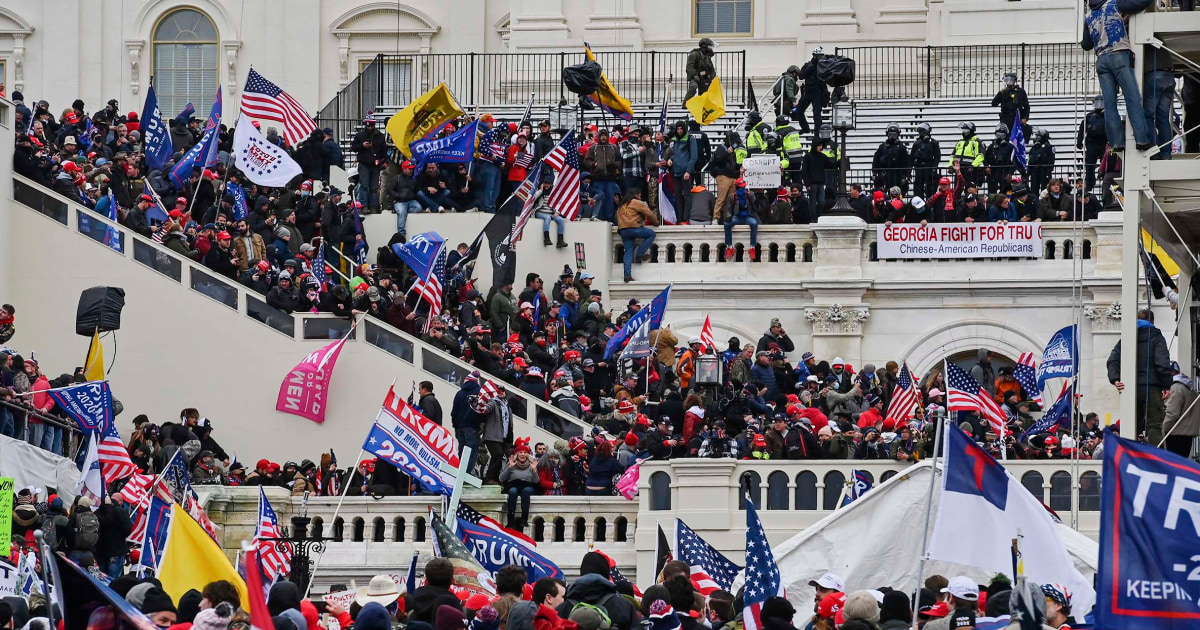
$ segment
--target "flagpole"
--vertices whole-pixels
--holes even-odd
[[[931,516],[933,511],[933,496],[936,488],[937,470],[937,460],[940,453],[944,426],[947,420],[946,415],[938,420],[935,429],[935,438],[933,454],[931,461],[930,482],[927,497],[927,505],[922,540],[922,549],[919,562],[919,566],[913,599],[915,609],[920,597],[920,593],[923,583],[928,550],[929,532]],[[913,615],[913,628],[916,629],[917,615]],[[939,408],[938,413],[949,413]]]
[[[358,458],[350,473],[349,478],[345,484],[330,523],[335,523],[341,508],[351,485],[348,481],[353,479],[353,474],[356,472],[364,457],[365,452],[361,448]],[[308,598],[317,573],[321,565],[323,559],[324,551],[318,556],[312,571],[309,575],[308,583],[303,598]],[[364,474],[363,481],[365,482],[366,478]],[[393,387],[396,381],[393,380]]]

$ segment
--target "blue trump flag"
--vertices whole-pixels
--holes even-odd
[[[146,162],[154,169],[161,170],[172,155],[174,150],[169,130],[163,122],[153,85],[148,88],[146,99],[141,117],[140,127],[145,145],[144,150]]]
[[[120,230],[112,226],[106,224],[105,234],[103,238],[103,243],[118,252],[123,252],[123,243]],[[108,213],[107,218],[114,224],[119,222],[118,207],[112,192],[109,196]]]
[[[191,176],[194,169],[199,168],[207,168],[216,162],[217,157],[222,106],[222,97],[219,89],[217,95],[205,127],[204,135],[198,143],[192,146],[171,171],[170,176],[171,180],[179,190],[183,190],[185,181]]]
[[[152,222],[157,221],[161,223],[166,223],[169,219],[166,209],[161,206],[161,201],[153,189],[152,189],[147,180],[144,185],[142,194],[150,197],[154,200],[151,205],[146,211],[147,220]]]
[[[185,124],[190,117],[196,112],[195,106],[190,101],[181,112],[176,116],[175,120],[181,124]]]
[[[226,183],[226,192],[233,196],[233,203],[232,208],[235,221],[240,221],[245,219],[248,213],[248,207],[245,190],[238,184],[231,181]]]
[[[659,328],[666,310],[672,285],[668,285],[659,295],[655,297],[647,308],[641,310],[627,321],[625,325],[607,344],[604,355],[606,359],[622,348],[626,340],[642,326],[643,322],[649,319],[648,332]]]
[[[146,532],[141,549],[139,565],[157,571],[167,542],[172,512],[171,504],[154,495],[148,507]]]
[[[1200,564],[1197,552],[1200,535],[1200,465],[1161,449],[1121,438],[1111,430],[1106,430],[1102,470],[1099,557],[1097,577],[1096,627],[1108,630],[1178,630],[1200,627]]]
[[[460,130],[446,137],[429,140],[423,140],[411,143],[410,147],[413,155],[416,159],[414,177],[420,173],[427,162],[450,163],[463,163],[470,162],[475,151],[478,125],[478,121],[474,121]]]
[[[1040,364],[1037,371],[1037,389],[1044,391],[1046,382],[1054,378],[1069,378],[1078,373],[1078,347],[1077,330],[1075,324],[1061,329],[1054,334],[1045,347]]]
[[[156,630],[154,623],[139,610],[88,571],[82,568],[61,554],[44,555],[43,570],[58,579],[52,580],[57,595],[52,602],[60,606],[65,628],[75,630],[87,627],[92,613],[99,607],[107,607],[124,623],[114,623],[113,627],[126,626],[132,630]]]
[[[405,243],[397,243],[392,245],[392,249],[397,256],[412,269],[417,278],[424,280],[428,279],[431,272],[444,245],[445,239],[436,232],[431,231],[413,236]]]
[[[844,507],[862,496],[873,487],[873,483],[868,471],[858,470],[853,470],[853,480],[848,491],[844,497],[841,507]]]
[[[1071,420],[1071,413],[1073,394],[1073,387],[1068,384],[1063,390],[1054,404],[1040,419],[1029,427],[1020,437],[1045,432],[1055,432],[1055,427],[1060,425],[1070,430]]]
[[[85,433],[100,431],[112,422],[113,410],[113,401],[108,381],[93,381],[47,392],[57,405],[73,418]]]
[[[91,118],[87,118],[85,129],[79,136],[78,140],[78,144],[81,148],[80,153],[82,154],[85,150],[90,148],[92,143],[91,136],[91,132],[95,129]]]
[[[1020,166],[1023,172],[1027,167],[1027,153],[1024,134],[1019,112],[1014,116],[1014,120],[1010,134],[1010,141],[1014,148],[1014,156],[1016,163]]]
[[[503,567],[510,564],[520,566],[527,571],[527,583],[531,584],[541,578],[549,577],[561,580],[565,578],[558,566],[533,550],[517,539],[501,531],[475,524],[463,519],[457,519],[457,533],[460,539],[484,568],[495,574]]]

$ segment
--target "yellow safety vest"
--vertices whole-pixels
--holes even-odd
[[[948,163],[948,168],[953,168],[955,160],[959,160],[963,166],[979,167],[983,165],[984,156],[981,150],[981,144],[977,136],[972,136],[971,138],[958,141]]]
[[[750,132],[747,137],[746,143],[749,154],[753,155],[755,154],[767,152],[767,143],[762,131],[766,123],[758,123]]]
[[[734,149],[734,154],[736,161],[736,163],[740,166],[748,155],[749,154],[747,150],[744,146],[739,146]]]

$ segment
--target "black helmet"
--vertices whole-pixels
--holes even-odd
[[[786,69],[786,74],[794,74],[798,75],[800,72],[800,68],[795,65],[791,65]]]
[[[885,132],[889,134],[894,133],[899,134],[901,130],[898,124],[893,123],[888,125]]]
[[[1012,72],[1008,72],[1003,75],[1002,81],[1007,84],[1015,84],[1017,81],[1017,75]]]
[[[781,127],[790,124],[790,118],[785,115],[781,115],[776,117],[775,123],[777,127]]]
[[[962,134],[964,138],[969,138],[976,134],[976,128],[974,123],[970,122],[965,122],[960,124],[960,129],[962,130]]]
[[[716,45],[713,40],[707,37],[704,37],[699,42],[699,46],[702,48],[712,48]]]
[[[995,129],[995,134],[998,136],[1002,134],[1006,137],[1009,135],[1010,131],[1009,127],[1004,123],[998,123]]]
[[[298,468],[298,465],[293,461],[289,461],[284,464],[284,465],[282,469],[285,470],[289,468]]]
[[[832,129],[831,125],[827,123],[823,123],[820,127],[817,134],[820,139],[828,140],[832,138]]]
[[[932,126],[928,123],[921,123],[917,128],[918,135],[922,137],[930,136],[932,131]]]
[[[713,425],[713,430],[720,429],[727,429],[726,423],[722,420],[717,420]]]
[[[757,125],[762,122],[762,117],[760,112],[756,111],[751,111],[747,116],[746,130],[752,129]]]
[[[737,146],[741,144],[741,138],[739,134],[734,130],[731,129],[726,131],[726,140],[730,147]]]
[[[1045,142],[1049,140],[1049,134],[1045,129],[1041,128],[1034,128],[1032,134],[1034,142]]]

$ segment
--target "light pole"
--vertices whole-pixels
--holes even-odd
[[[846,145],[847,131],[855,129],[856,107],[854,101],[843,99],[833,102],[832,107],[832,127],[835,131],[840,132],[840,147],[838,159],[838,188],[835,203],[831,209],[829,215],[854,215],[854,210],[850,205],[848,199],[846,176],[848,161],[846,153]]]

